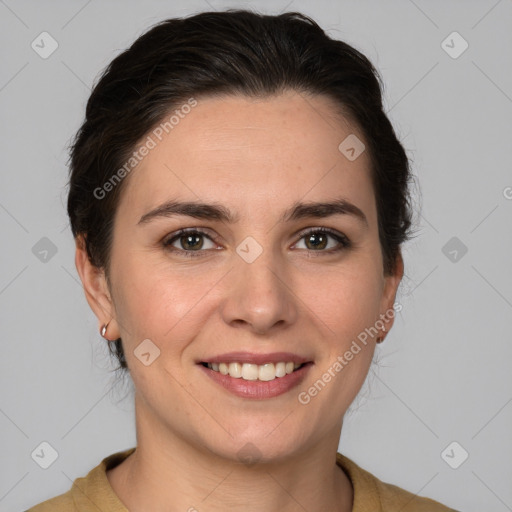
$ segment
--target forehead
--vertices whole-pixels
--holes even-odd
[[[173,196],[188,199],[232,203],[242,216],[253,213],[255,207],[261,213],[301,199],[316,200],[343,196],[368,209],[373,209],[373,190],[370,177],[370,158],[365,150],[355,159],[347,159],[346,146],[358,140],[364,144],[364,137],[358,126],[338,114],[332,100],[323,96],[310,97],[292,91],[282,95],[259,99],[237,96],[198,98],[196,106],[181,110],[167,125],[161,124],[143,138],[153,146],[129,176],[119,206],[128,215],[138,215]],[[163,120],[169,121],[171,114]]]

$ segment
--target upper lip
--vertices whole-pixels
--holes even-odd
[[[232,363],[230,362],[247,363],[261,365],[268,363],[291,362],[298,364],[302,364],[311,361],[308,358],[288,352],[278,352],[262,354],[258,353],[243,352],[232,352],[206,358],[197,362],[202,363]]]

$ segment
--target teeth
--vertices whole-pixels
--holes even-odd
[[[268,363],[261,365],[246,363],[230,362],[232,363],[208,363],[207,366],[214,371],[218,371],[223,375],[228,375],[234,378],[240,378],[251,381],[257,380],[264,381],[270,381],[276,378],[280,378],[292,373],[296,369],[302,366],[298,363],[288,362]]]
[[[269,381],[274,380],[277,376],[275,366],[273,363],[270,363],[259,366],[258,373],[258,379],[261,381]]]
[[[242,364],[234,362],[231,362],[228,367],[229,371],[229,375],[234,378],[241,378],[242,376]]]
[[[282,362],[280,362],[275,365],[275,373],[276,377],[284,377],[286,374],[286,363]]]
[[[248,380],[257,380],[259,377],[259,370],[258,365],[254,364],[243,364],[242,366],[241,375],[243,379]]]

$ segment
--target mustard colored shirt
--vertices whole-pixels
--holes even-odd
[[[84,477],[77,478],[69,491],[30,508],[27,512],[99,512],[130,512],[114,492],[107,478],[106,471],[118,465],[137,449],[131,448],[124,451],[114,453],[104,459]],[[381,481],[346,457],[337,452],[337,464],[343,469],[350,479],[354,490],[353,512],[458,512],[428,498],[419,497],[395,486]]]

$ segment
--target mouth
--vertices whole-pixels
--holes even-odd
[[[258,381],[267,382],[284,377],[295,372],[311,362],[295,363],[292,361],[281,361],[276,363],[266,363],[261,365],[257,364],[236,362],[224,362],[218,363],[200,362],[202,366],[220,374],[234,378],[249,381]]]
[[[290,391],[304,380],[310,368],[314,365],[313,361],[290,353],[260,354],[252,354],[245,352],[238,352],[210,358],[204,361],[198,361],[197,366],[211,379],[234,395],[245,398],[262,399],[272,398]]]

